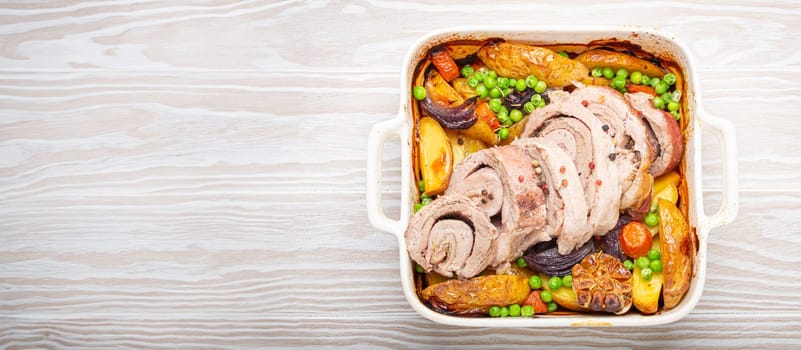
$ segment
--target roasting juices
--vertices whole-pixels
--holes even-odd
[[[654,57],[631,43],[605,39],[585,45],[570,44],[542,46],[494,39],[479,41],[455,41],[431,47],[415,69],[410,105],[414,121],[412,164],[418,190],[413,216],[405,233],[408,254],[415,264],[417,295],[433,309],[447,314],[493,317],[530,317],[544,313],[604,312],[618,315],[633,312],[648,314],[675,307],[689,288],[697,239],[687,223],[687,187],[682,174],[687,121],[683,79],[677,64],[667,58]]]

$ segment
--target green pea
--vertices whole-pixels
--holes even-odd
[[[658,225],[659,221],[658,215],[654,213],[651,213],[647,214],[644,220],[645,224],[650,227],[655,227]]]
[[[606,67],[602,69],[603,76],[607,78],[607,79],[611,79],[615,77],[615,73],[612,68],[608,67]]]
[[[663,82],[658,82],[654,87],[656,93],[660,95],[666,93],[668,88],[668,86],[667,84]]]
[[[508,87],[515,87],[516,85],[517,79],[513,78],[509,78],[509,82]]]
[[[654,272],[661,272],[663,268],[663,264],[661,260],[654,260],[650,262],[650,269]]]
[[[506,88],[503,92],[503,96],[505,97],[512,93],[514,90],[514,89],[510,87],[511,88]]]
[[[563,286],[568,288],[572,288],[572,279],[573,281],[572,275],[569,274],[562,277],[562,284]]]
[[[526,88],[526,81],[522,79],[518,80],[517,80],[515,85],[515,89],[519,91],[524,91]]]
[[[482,82],[485,80],[486,76],[484,72],[480,71],[476,72],[475,72],[473,76],[474,77],[480,82]]]
[[[550,291],[544,290],[543,290],[540,295],[541,300],[546,303],[551,302],[552,300],[552,295]]]
[[[663,81],[667,84],[670,85],[674,85],[676,81],[676,76],[670,72],[663,77]]]
[[[539,103],[540,102],[544,102],[544,100],[542,96],[538,94],[532,95],[530,102],[534,103],[535,105]]]
[[[484,86],[488,89],[491,89],[496,87],[497,85],[497,79],[491,76],[487,76],[483,82]]]
[[[652,278],[653,274],[653,272],[650,267],[645,268],[641,269],[640,273],[642,278],[646,281],[648,281]]]
[[[520,258],[518,258],[516,262],[517,266],[521,268],[525,268],[527,267],[527,263],[525,261],[521,256]]]
[[[670,101],[669,103],[668,101],[667,107],[668,111],[672,112],[677,111],[678,111],[680,107],[679,103],[678,103],[674,101]]]
[[[663,109],[665,105],[664,100],[660,97],[654,97],[652,101],[654,108],[659,109]]]
[[[665,103],[669,103],[667,102],[674,100],[672,99],[672,95],[670,92],[666,92],[662,94],[661,94],[660,98],[661,97]]]
[[[678,121],[680,118],[681,117],[678,111],[673,111],[669,113],[674,116],[673,117]]]
[[[504,307],[506,306],[500,308],[500,317],[508,317],[509,315],[509,311],[508,307]]]
[[[621,77],[617,76],[619,77],[616,77],[612,80],[611,87],[618,90],[625,88],[626,80],[625,78]]]
[[[493,306],[489,308],[489,312],[488,312],[490,317],[500,317],[501,313],[501,308],[498,306]]]
[[[554,302],[549,302],[547,305],[547,309],[549,313],[557,311],[558,307],[558,305]]]
[[[425,182],[422,180],[421,179],[418,183],[418,188],[420,192],[425,192]]]
[[[503,77],[498,77],[497,80],[497,86],[502,89],[505,89],[509,87],[509,78]]]
[[[559,55],[566,58],[569,58],[569,56],[566,52],[562,51],[558,52]]]
[[[534,88],[535,92],[539,93],[543,93],[547,88],[547,84],[543,81],[541,80],[537,82],[535,87]]]
[[[475,90],[476,90],[476,94],[482,99],[487,97],[489,93],[489,91],[485,85],[478,85]]]
[[[476,78],[475,74],[467,79],[467,83],[470,87],[475,89],[479,84],[481,82]]]
[[[513,109],[510,113],[509,115],[511,120],[516,123],[517,122],[518,122],[523,119],[523,115],[521,111],[517,109]]]
[[[676,102],[680,102],[682,94],[683,93],[679,90],[676,90],[672,92],[671,99],[672,100]]]
[[[536,106],[531,102],[527,102],[523,105],[524,111],[525,113],[529,114],[535,110],[536,108]]]
[[[498,130],[498,135],[501,140],[505,140],[509,136],[509,132],[507,128],[503,127]]]
[[[634,267],[634,263],[632,261],[627,259],[623,262],[624,266],[627,270],[632,271]]]
[[[646,257],[640,257],[636,259],[636,266],[640,268],[641,269],[648,268],[650,263],[650,260]]]
[[[526,86],[533,89],[535,87],[539,80],[534,76],[533,75],[529,75],[525,80]]]
[[[488,104],[491,111],[495,113],[498,113],[503,105],[501,99],[499,98],[491,98]]]
[[[417,264],[416,263],[415,270],[418,273],[423,273],[425,272],[423,267],[421,265]]]
[[[562,282],[560,277],[554,276],[549,279],[548,284],[549,289],[553,290],[557,290],[561,288],[562,286]]]
[[[461,75],[466,78],[474,74],[474,69],[471,65],[467,65],[461,68]]]
[[[501,116],[500,111],[498,116],[497,116],[499,121],[502,125],[508,127],[515,123],[509,118],[508,113],[504,114]]]
[[[510,317],[519,317],[521,314],[521,309],[520,305],[516,304],[513,304],[508,307]]]
[[[426,205],[430,204],[433,200],[433,198],[425,196],[424,195],[421,199],[421,203],[424,205]]]
[[[536,290],[541,288],[542,286],[542,281],[540,277],[536,275],[532,275],[529,279],[529,284],[530,288]]]
[[[645,74],[642,75],[642,80],[641,84],[645,85],[649,85],[651,80],[650,77]]]
[[[413,95],[416,100],[423,100],[425,99],[427,94],[426,89],[422,86],[415,86],[413,90]]]
[[[421,203],[416,203],[414,206],[414,213],[418,212],[418,211],[424,207],[425,206]]]
[[[492,70],[490,70],[487,72],[487,76],[489,77],[496,78],[498,77],[496,71]]]
[[[604,76],[603,75],[603,71],[601,67],[596,67],[591,71],[591,75],[596,78]]]
[[[546,104],[545,100],[543,99],[544,100],[539,100],[539,101],[535,103],[535,105],[537,108],[541,108],[545,106]]]
[[[498,87],[496,86],[490,90],[489,95],[492,98],[498,98],[502,96],[502,90]],[[486,85],[486,80],[485,83]]]
[[[649,84],[650,86],[655,88],[656,85],[662,81],[658,78],[654,77],[655,78],[651,78],[651,80]]]
[[[499,111],[496,116],[500,118],[502,116],[506,118],[508,118],[509,114],[509,112],[506,106],[502,105],[501,106]]]
[[[661,255],[658,249],[650,249],[648,253],[647,254],[648,257],[652,262],[660,259]]]
[[[642,81],[643,77],[642,73],[638,71],[633,71],[628,79],[634,84],[640,84]]]
[[[621,77],[624,79],[628,78],[628,72],[626,69],[622,68],[619,68],[616,73],[616,77]]]
[[[534,316],[535,312],[535,310],[533,306],[531,305],[526,305],[521,308],[521,316],[524,317],[530,317]]]

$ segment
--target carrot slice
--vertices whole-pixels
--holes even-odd
[[[449,82],[460,76],[460,72],[458,66],[450,55],[447,50],[439,50],[431,52],[431,60],[433,64],[443,78],[444,78]]]
[[[491,110],[486,102],[482,102],[476,107],[475,112],[476,115],[487,123],[492,129],[494,131],[498,130],[501,126],[495,114]]]
[[[657,96],[655,89],[649,86],[642,85],[628,84],[626,86],[626,90],[631,93],[633,93],[642,92],[647,93],[653,96]]]

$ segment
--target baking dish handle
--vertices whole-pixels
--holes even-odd
[[[731,223],[736,217],[738,210],[738,169],[736,159],[737,157],[736,134],[734,126],[728,120],[714,116],[702,111],[702,121],[716,131],[721,148],[723,170],[722,175],[722,196],[721,207],[713,214],[709,216],[704,214],[705,227],[714,228]]]
[[[391,137],[396,135],[400,136],[404,120],[402,115],[399,115],[394,119],[378,123],[371,129],[368,140],[366,177],[367,205],[367,211],[369,220],[373,226],[383,231],[397,235],[401,235],[400,230],[401,224],[399,220],[390,219],[384,214],[381,202],[382,163],[383,157],[383,144]]]

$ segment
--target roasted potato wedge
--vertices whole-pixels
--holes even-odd
[[[462,134],[473,139],[481,141],[488,145],[497,145],[500,141],[497,135],[489,124],[481,118],[478,118],[474,125],[467,129],[461,130]]]
[[[557,290],[551,290],[548,286],[547,282],[550,278],[549,276],[542,274],[539,275],[543,281],[543,290],[547,290],[551,292],[553,300],[558,305],[573,311],[586,311],[587,309],[583,307],[578,303],[576,295],[573,289],[569,288],[563,287]]]
[[[680,179],[680,175],[676,171],[672,171],[665,174],[654,179],[654,183],[653,190],[654,188],[654,193],[658,193],[662,191],[662,190],[669,185],[678,186]]]
[[[633,304],[638,310],[644,314],[652,314],[658,312],[658,305],[663,283],[663,277],[662,272],[654,272],[651,279],[647,281],[642,277],[640,268],[635,266],[632,276],[632,296]],[[661,249],[659,238],[653,240],[652,248],[659,250]]]
[[[694,251],[690,227],[682,212],[671,202],[660,198],[658,202],[659,226],[659,234],[661,245],[661,254],[663,266],[664,283],[663,296],[666,309],[671,309],[678,305],[689,288],[693,270],[693,261]]]
[[[609,67],[616,71],[618,68],[624,68],[630,72],[638,71],[651,77],[658,77],[660,78],[666,74],[661,68],[646,60],[623,53],[608,50],[598,49],[594,49],[582,53],[575,58],[577,61],[582,63],[588,69],[593,69],[597,67]]]
[[[492,305],[502,305],[521,304],[529,294],[530,290],[528,279],[523,276],[503,275],[486,275],[464,280],[455,279],[430,286],[422,291],[421,297],[436,308],[458,314],[473,313],[486,313]]]
[[[453,162],[454,166],[459,164],[467,156],[480,150],[487,148],[487,146],[484,142],[462,135],[461,131],[446,129],[445,131],[448,136],[449,137],[453,152]]]
[[[574,81],[582,81],[589,77],[589,70],[581,63],[572,59],[563,57],[549,49],[530,45],[507,43],[499,43],[495,42],[486,45],[478,51],[479,58],[490,68],[496,71],[498,75],[518,79],[525,79],[528,75],[533,75],[547,83],[551,87],[563,87],[569,85]]]
[[[420,119],[419,126],[419,151],[420,167],[425,188],[425,193],[429,195],[434,195],[442,193],[448,185],[453,166],[453,153],[450,141],[447,135],[437,120],[427,117]]]
[[[480,45],[468,44],[457,44],[455,45],[446,45],[446,48],[451,57],[455,60],[463,59],[467,57],[476,53],[481,47]]]
[[[451,82],[453,87],[464,99],[466,99],[476,95],[475,89],[474,89],[467,84],[467,80],[464,78],[458,78]]]

